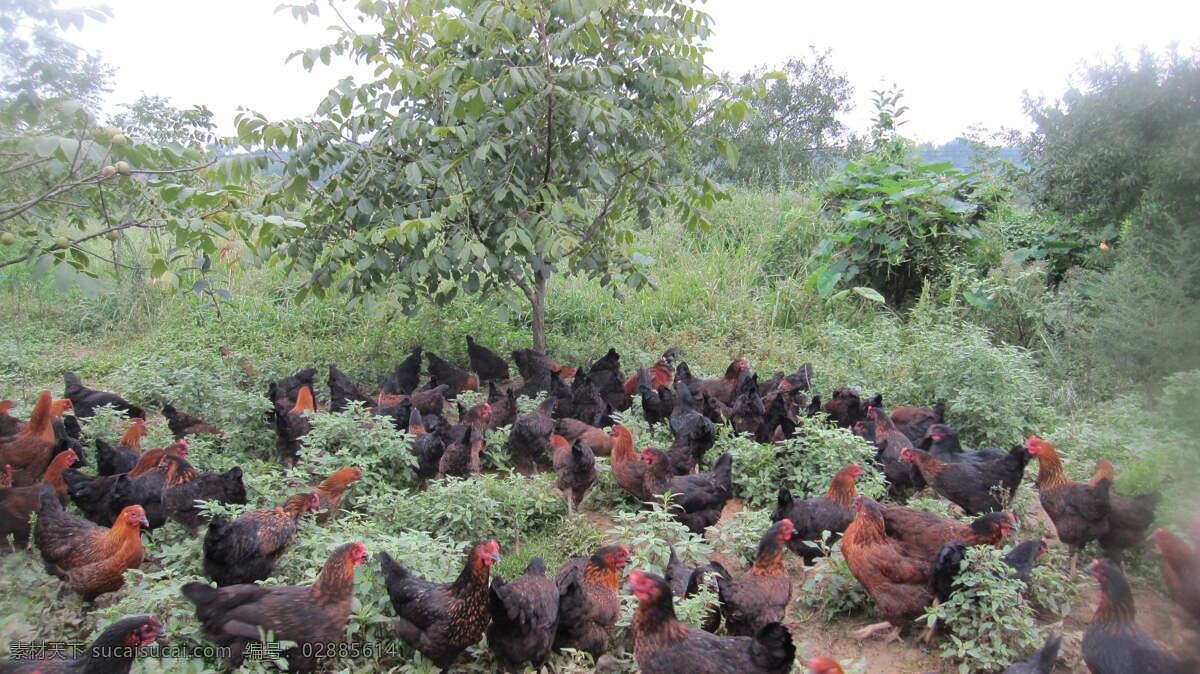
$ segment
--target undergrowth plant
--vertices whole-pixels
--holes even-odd
[[[831,622],[841,615],[874,615],[874,603],[867,592],[853,575],[841,552],[841,539],[836,540],[832,546],[826,544],[827,537],[824,531],[822,536],[810,544],[819,546],[824,555],[808,573],[802,588],[797,594],[796,604],[806,613],[802,619],[806,622],[819,617],[825,623]]]

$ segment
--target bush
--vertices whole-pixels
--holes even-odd
[[[802,622],[819,615],[824,623],[831,622],[840,615],[859,614],[874,615],[874,602],[865,589],[853,575],[841,552],[841,541],[840,537],[832,546],[825,545],[823,537],[813,543],[822,549],[824,555],[807,575],[803,586],[797,594],[796,604],[810,613]]]
[[[947,638],[941,642],[940,656],[956,660],[960,672],[999,672],[1041,645],[1042,637],[1035,621],[1033,608],[1022,595],[1025,589],[1024,582],[1007,577],[1011,570],[1001,559],[1001,553],[994,549],[981,546],[968,547],[951,596],[947,601],[927,609],[924,620],[927,624],[937,619]]]

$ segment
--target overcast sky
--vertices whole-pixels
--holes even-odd
[[[1200,46],[1200,2],[1153,0],[1114,3],[1053,0],[994,2],[951,1],[881,2],[808,2],[801,0],[710,0],[704,8],[715,18],[709,65],[719,71],[740,72],[759,64],[778,64],[792,56],[809,54],[809,46],[832,49],[832,64],[848,76],[856,91],[856,109],[847,120],[856,129],[864,129],[872,113],[871,90],[895,83],[904,89],[910,111],[904,133],[922,140],[945,143],[976,123],[994,131],[1002,127],[1028,128],[1021,106],[1022,91],[1054,98],[1063,94],[1082,61],[1093,62],[1122,48],[1132,55],[1143,45],[1160,52],[1176,41],[1185,52]],[[286,55],[297,48],[324,44],[326,17],[306,27],[287,13],[274,14],[279,0],[95,0],[114,9],[114,17],[106,24],[91,22],[70,37],[118,68],[110,103],[131,102],[141,93],[167,96],[179,107],[205,103],[214,111],[222,132],[231,133],[235,110],[242,105],[276,118],[308,115],[342,72],[319,68],[311,75],[296,61],[285,65]],[[85,3],[61,0],[62,7]]]

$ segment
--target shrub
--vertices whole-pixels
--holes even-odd
[[[365,409],[361,403],[352,402],[345,411],[337,413],[307,413],[311,429],[302,439],[301,457],[306,469],[317,469],[318,473],[328,474],[345,467],[356,467],[363,471],[363,479],[353,490],[358,493],[367,492],[371,497],[384,498],[383,483],[412,486],[418,482],[415,470],[417,460],[410,450],[410,441],[406,432],[396,429],[390,420],[380,418]]]
[[[841,552],[840,538],[831,546],[826,545],[823,537],[813,543],[820,547],[825,555],[808,573],[802,588],[797,594],[796,604],[810,613],[802,622],[819,615],[823,622],[832,622],[838,615],[853,614],[874,615],[874,603],[865,589],[853,575]]]
[[[772,525],[768,510],[756,510],[747,508],[739,511],[729,518],[720,522],[709,530],[715,543],[723,553],[733,556],[746,564],[752,563],[759,542],[763,534]]]
[[[697,562],[712,551],[710,545],[700,536],[691,532],[671,514],[671,509],[677,507],[672,504],[668,491],[650,507],[636,512],[618,512],[613,514],[614,525],[608,532],[608,537],[627,546],[632,554],[632,566],[663,570],[669,558],[669,546],[673,546],[681,560]]]
[[[1024,582],[1007,577],[1011,570],[1001,559],[1001,552],[980,545],[967,548],[965,559],[955,582],[953,593],[947,601],[927,609],[924,620],[928,624],[937,619],[947,638],[941,642],[940,655],[957,661],[959,672],[985,671],[990,672],[1000,671],[1040,645],[1042,637],[1035,621],[1033,608],[1023,596]]]

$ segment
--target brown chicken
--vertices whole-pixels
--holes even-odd
[[[580,440],[569,442],[560,435],[552,435],[550,439],[553,450],[553,469],[557,474],[555,485],[563,495],[567,504],[569,516],[574,514],[587,491],[594,483],[598,476],[595,464],[595,457],[587,444]]]
[[[144,653],[141,648],[166,635],[161,623],[155,616],[143,615],[121,619],[107,628],[86,648],[71,657],[45,652],[26,660],[0,660],[0,674],[63,674],[74,673],[97,674],[128,674],[137,655]]]
[[[464,430],[460,427],[464,431],[461,437],[447,445],[439,461],[438,477],[442,478],[450,476],[461,477],[466,477],[480,473],[482,468],[481,455],[484,448],[484,437],[483,433],[467,426]]]
[[[928,562],[933,562],[943,545],[954,542],[963,542],[970,546],[983,545],[998,547],[1012,530],[1016,522],[1015,516],[1008,512],[991,513],[981,516],[969,524],[916,509],[896,505],[876,504],[886,524],[886,533],[897,541],[911,546],[910,553],[919,555]]]
[[[65,581],[69,588],[81,594],[86,602],[100,595],[120,589],[124,583],[124,574],[127,569],[140,567],[143,559],[143,549],[140,537],[141,528],[148,525],[143,508],[136,505],[125,508],[110,528],[101,527],[81,518],[66,513],[51,486],[42,484],[34,539],[48,572]]]
[[[1071,573],[1076,571],[1078,553],[1087,543],[1100,538],[1108,533],[1111,508],[1109,499],[1111,480],[1102,477],[1095,486],[1073,482],[1065,475],[1060,458],[1051,444],[1031,435],[1025,443],[1029,453],[1039,459],[1039,471],[1037,481],[1041,505],[1054,524],[1059,540],[1069,547],[1071,558]]]
[[[1125,550],[1135,548],[1145,542],[1147,533],[1154,519],[1156,507],[1162,497],[1156,493],[1151,493],[1129,496],[1118,493],[1112,486],[1115,479],[1115,472],[1112,464],[1105,459],[1098,459],[1095,473],[1088,484],[1094,486],[1106,479],[1110,486],[1109,496],[1110,510],[1108,521],[1109,525],[1107,532],[1098,539],[1107,558],[1119,563]]]
[[[556,427],[556,432],[572,443],[578,440],[584,442],[591,450],[595,456],[610,456],[612,449],[613,438],[601,429],[572,418],[562,418],[557,420]]]
[[[854,501],[856,516],[843,535],[842,552],[851,572],[876,603],[876,615],[885,621],[863,629],[855,634],[856,638],[863,639],[889,626],[894,627],[887,640],[898,638],[901,627],[923,613],[925,608],[932,603],[935,597],[929,586],[931,563],[918,549],[890,538],[885,532],[884,518],[877,503],[860,495]]]
[[[443,668],[449,668],[466,648],[478,642],[491,620],[489,586],[490,568],[500,561],[500,548],[495,540],[474,543],[468,551],[466,564],[456,580],[450,583],[436,583],[417,577],[399,564],[386,552],[378,553],[389,597],[398,617],[393,624],[393,630],[408,644]]]
[[[588,559],[576,558],[566,563],[556,575],[555,581],[560,593],[558,614],[559,620],[554,643],[554,649],[572,648],[589,653],[595,660],[608,649],[609,636],[619,616],[620,604],[618,593],[621,583],[622,570],[629,561],[629,549],[623,545],[610,545],[601,548]]]
[[[20,430],[18,426],[20,420],[9,414],[14,403],[10,400],[0,400],[0,438],[16,434]]]
[[[533,464],[545,460],[550,449],[549,438],[555,429],[555,423],[551,415],[557,401],[552,397],[547,397],[537,408],[529,412],[518,415],[510,432],[509,443],[513,450],[513,458],[524,463]]]
[[[11,464],[4,464],[3,468],[0,471],[0,488],[12,488],[13,469]]]
[[[294,467],[299,459],[299,454],[302,447],[301,438],[309,432],[311,425],[306,415],[312,414],[315,410],[311,387],[305,386],[298,391],[296,403],[286,414],[277,416],[276,421],[276,449],[285,467]]]
[[[771,521],[776,522],[786,518],[792,521],[794,529],[792,536],[787,540],[788,548],[804,559],[805,565],[812,565],[817,557],[821,556],[821,549],[809,542],[820,540],[823,532],[829,531],[831,535],[826,544],[832,544],[836,534],[841,534],[854,518],[853,499],[856,495],[855,480],[863,472],[857,464],[850,464],[840,468],[831,481],[829,489],[824,495],[799,501],[795,501],[789,490],[781,488],[777,498],[777,504],[771,515]]]
[[[40,393],[32,412],[29,424],[16,435],[0,440],[0,465],[8,464],[13,467],[13,485],[18,487],[31,485],[38,482],[49,464],[56,440],[52,425],[52,400],[50,392],[45,390]]]
[[[312,488],[312,492],[318,497],[318,508],[317,523],[323,525],[330,521],[336,513],[345,491],[349,485],[361,479],[363,473],[357,468],[346,468],[336,471],[318,485]]]
[[[657,361],[655,365],[645,370],[649,378],[649,387],[653,392],[663,388],[671,389],[674,372],[673,367],[674,357],[664,353],[664,357]],[[636,375],[625,380],[624,389],[625,394],[631,396],[637,392],[639,377]]]
[[[1161,573],[1170,597],[1196,620],[1200,622],[1200,552],[1170,532],[1159,527],[1152,535],[1161,556]]]
[[[367,551],[361,542],[351,542],[338,547],[326,561],[315,583],[310,586],[263,586],[255,584],[240,584],[227,587],[214,587],[205,583],[193,582],[182,586],[182,594],[194,604],[206,639],[230,649],[229,663],[234,666],[241,665],[248,644],[260,641],[262,633],[271,632],[276,640],[294,642],[298,645],[283,652],[289,663],[289,671],[316,672],[319,656],[336,653],[336,646],[341,640],[352,608],[355,567],[367,560]]]
[[[632,435],[624,425],[614,425],[611,430],[612,442],[611,463],[614,479],[618,485],[630,493],[639,501],[645,501],[650,498],[645,486],[645,476],[647,465],[640,460],[639,454],[634,451]]]
[[[758,545],[754,562],[749,572],[729,580],[716,576],[724,619],[730,634],[740,636],[755,636],[769,623],[782,622],[792,595],[792,581],[783,565],[783,557],[787,541],[791,538],[794,528],[790,520],[784,519],[771,525],[763,535]]]
[[[30,517],[38,508],[42,484],[47,484],[52,487],[61,505],[65,506],[68,499],[67,487],[62,477],[62,471],[77,462],[74,450],[69,449],[54,456],[44,475],[41,483],[24,487],[13,487],[0,490],[0,546],[4,543],[11,533],[14,546],[20,549],[26,547],[31,532]]]
[[[707,394],[729,407],[733,404],[739,378],[742,372],[747,370],[749,366],[747,361],[739,359],[731,362],[723,376],[719,378],[688,382],[689,387],[694,395],[702,398],[703,394]]]
[[[635,570],[630,573],[630,584],[639,603],[631,625],[638,666],[642,674],[676,674],[680,672],[695,674],[725,674],[731,672],[754,674],[780,674],[791,671],[796,651],[790,633],[778,622],[769,623],[751,637],[720,637],[680,622],[675,617],[672,594],[665,580],[654,574]]]
[[[211,434],[224,435],[224,432],[198,418],[179,411],[172,405],[163,405],[162,414],[167,420],[169,428],[177,440],[187,435]]]
[[[229,523],[223,517],[214,517],[210,523],[203,544],[204,555],[203,564],[205,574],[219,586],[250,583],[270,577],[276,561],[291,545],[295,536],[298,521],[305,513],[318,511],[319,505],[318,497],[310,492],[291,496],[280,507],[248,511]]]

